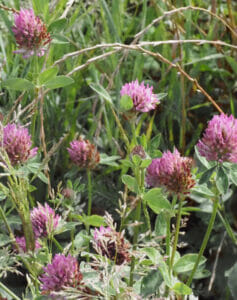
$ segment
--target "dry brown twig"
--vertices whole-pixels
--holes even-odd
[[[1,4],[0,5],[0,9],[7,11],[14,12],[12,13],[17,13],[18,15],[19,11],[13,8],[10,8]]]
[[[199,7],[195,7],[190,5],[191,6],[182,7],[169,11],[164,12],[164,15],[161,16],[155,19],[147,26],[141,31],[135,35],[135,38],[139,38],[144,34],[153,26],[158,23],[165,18],[174,14],[188,10],[191,10],[202,11],[212,16],[217,19],[230,30],[233,35],[237,37],[237,32],[222,18],[216,14],[204,8]]]
[[[131,50],[135,50],[154,57],[163,62],[167,64],[171,67],[176,69],[190,81],[192,82],[197,89],[203,93],[206,98],[210,101],[217,110],[221,113],[223,112],[222,110],[215,101],[205,90],[199,83],[196,78],[193,78],[188,74],[185,71],[179,64],[175,64],[170,61],[159,53],[150,51],[143,48],[142,46],[155,46],[159,45],[163,42],[161,41],[157,42],[143,42],[139,44],[133,45],[125,45],[120,43],[106,44],[102,44],[87,48],[88,51],[92,49],[112,47],[117,49],[92,58],[86,61],[86,63],[75,68],[66,75],[69,76],[78,71],[86,67],[90,64],[113,54],[124,49]],[[66,55],[61,59],[55,62],[55,65],[64,61],[68,58],[86,52],[86,48],[81,50],[77,51]],[[186,40],[187,42],[194,41],[199,43],[210,42],[214,43],[214,41],[192,40]],[[173,41],[164,41],[166,42],[170,42],[170,44],[174,43],[182,43],[184,40],[177,40]],[[217,42],[222,44],[223,42],[219,41]],[[232,47],[237,48],[236,45]]]

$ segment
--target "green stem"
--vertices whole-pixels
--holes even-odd
[[[180,227],[181,216],[182,206],[183,198],[182,196],[179,200],[178,213],[176,222],[175,235],[174,245],[173,245],[171,257],[170,262],[170,269],[172,269],[174,261],[174,259],[177,247],[178,240]]]
[[[132,258],[130,270],[130,277],[129,286],[133,287],[133,279],[135,264],[135,257],[133,256]],[[139,222],[140,221],[141,211],[141,198],[140,198],[136,208],[136,210],[134,218],[134,222],[137,221]],[[133,250],[136,250],[138,237],[139,229],[138,231],[138,226],[135,226],[134,230],[133,243]]]
[[[191,273],[187,282],[187,285],[190,286],[192,282],[194,276],[198,266],[201,258],[204,252],[208,242],[211,232],[213,228],[217,212],[218,208],[218,199],[217,197],[214,201],[213,205],[213,209],[211,217],[209,222],[208,227],[203,240],[198,256],[193,269]]]
[[[63,252],[63,248],[60,244],[55,238],[53,235],[52,240],[60,252]]]
[[[116,122],[121,133],[122,137],[124,141],[128,151],[129,151],[130,145],[128,138],[125,132],[119,119],[116,113],[112,107],[111,105],[110,107]]]
[[[170,219],[171,219],[169,214],[167,214],[166,217],[166,255],[168,258],[169,271],[171,271],[171,267],[170,262],[171,262],[170,257]]]
[[[150,238],[151,236],[151,231],[152,233],[151,229],[151,226],[150,217],[148,212],[146,203],[143,201],[143,210],[147,226],[148,228]]]
[[[226,217],[223,217],[220,211],[218,209],[218,215],[220,218],[223,224],[224,225],[227,232],[229,236],[236,245],[237,243],[237,239],[228,221]]]
[[[135,123],[136,119],[137,118],[133,117],[130,124],[131,124],[132,134],[132,139],[130,147],[131,148],[135,147],[136,145],[136,127]],[[129,149],[131,150],[133,149]]]
[[[92,187],[91,174],[91,170],[89,169],[87,169],[88,186],[88,216],[92,215],[91,214],[92,202]]]
[[[17,296],[10,290],[1,282],[0,283],[0,288],[3,290],[10,296],[14,299],[16,300],[20,300],[21,299]]]

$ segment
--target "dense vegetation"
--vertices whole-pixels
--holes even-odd
[[[237,180],[237,131],[236,107],[237,89],[237,2],[229,0],[197,1],[100,0],[96,1],[62,0],[2,0],[0,6],[0,118],[1,122],[0,175],[0,299],[105,299],[235,299],[237,295],[237,236],[236,190]]]

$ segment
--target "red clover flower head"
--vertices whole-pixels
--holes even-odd
[[[82,275],[79,270],[79,266],[76,259],[70,255],[66,256],[62,254],[56,254],[53,259],[52,263],[43,268],[44,272],[39,278],[42,283],[41,287],[42,293],[48,295],[53,294],[53,292],[61,291],[65,287],[73,287],[78,288],[82,283]]]
[[[12,165],[15,165],[19,163],[23,163],[25,162],[30,158],[34,157],[37,153],[38,148],[36,147],[32,149],[31,148],[32,144],[31,139],[31,137],[28,132],[28,129],[21,126],[18,126],[18,127],[14,124],[7,124],[3,129],[3,136],[2,147],[4,148],[8,155]]]
[[[70,143],[70,148],[67,148],[70,158],[74,164],[81,168],[85,168],[92,169],[98,164],[100,160],[100,156],[99,153],[96,148],[95,145],[91,144],[89,140],[83,140],[80,136],[79,140],[75,140]]]
[[[39,203],[38,202],[38,207],[35,207],[31,212],[31,220],[34,233],[36,237],[45,237],[52,233],[57,227],[61,218],[58,214],[56,214],[54,210],[53,210],[46,202],[44,206]]]
[[[151,163],[147,169],[146,180],[147,184],[152,187],[156,187],[163,186],[170,192],[178,194],[188,194],[191,188],[195,185],[195,181],[192,177],[191,170],[192,164],[193,162],[191,158],[186,157],[182,157],[176,148],[173,153],[169,151],[163,153],[163,156],[160,158],[153,159]]]
[[[208,161],[228,162],[237,163],[237,120],[232,115],[228,116],[222,113],[221,115],[215,115],[209,122],[202,139],[198,141],[197,147],[201,156],[204,156]]]
[[[16,41],[20,48],[19,50],[15,51],[15,53],[23,54],[23,58],[28,58],[33,55],[43,56],[45,52],[44,46],[51,42],[50,34],[48,33],[45,25],[38,16],[35,16],[33,9],[21,9],[19,13],[14,13],[14,19],[15,23],[12,29],[15,36]]]
[[[25,237],[23,236],[21,237],[17,237],[15,238],[16,242],[18,245],[21,251],[26,252],[27,252],[26,248],[26,244]],[[35,240],[35,250],[39,249],[40,247],[41,249],[41,246],[39,242],[40,241]]]
[[[139,80],[136,80],[129,83],[126,83],[122,88],[120,92],[121,96],[126,95],[127,95],[132,98],[135,111],[143,112],[147,112],[151,110],[155,110],[156,104],[160,103],[159,99],[157,97],[152,91],[153,91],[153,87],[148,85],[148,83],[146,87],[143,81],[140,85],[138,81]]]
[[[128,244],[125,240],[123,236],[123,233],[117,232],[113,228],[109,227],[105,227],[101,226],[99,229],[95,229],[93,239],[93,246],[96,251],[100,254],[107,257],[112,260],[116,260],[116,264],[120,265],[125,262],[129,262],[131,260],[131,256],[129,252],[130,244]]]

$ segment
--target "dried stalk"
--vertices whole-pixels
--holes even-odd
[[[226,46],[237,50],[237,46],[220,41],[213,41],[200,39],[194,40],[196,39],[191,39],[189,40],[175,40],[157,41],[149,42],[145,41],[138,44],[133,44],[129,45],[118,43],[114,43],[100,44],[69,53],[65,54],[62,58],[54,62],[53,66],[55,66],[63,62],[69,58],[74,56],[78,56],[87,52],[102,48],[119,48],[119,49],[116,50],[121,50],[120,48],[124,48],[130,50],[134,47],[139,46],[143,47],[144,46],[157,46],[167,44],[173,44],[192,43],[201,45],[206,44],[211,44],[215,45]]]
[[[145,28],[134,36],[137,38],[139,38],[143,35],[154,25],[158,23],[165,18],[174,14],[188,10],[191,10],[202,11],[209,14],[220,21],[223,24],[230,30],[233,35],[237,37],[237,34],[233,28],[222,18],[216,14],[204,8],[199,7],[195,7],[190,5],[191,6],[182,7],[169,11],[163,13],[165,14],[155,19]]]
[[[1,4],[0,5],[0,9],[2,9],[6,11],[8,11],[19,14],[19,11],[13,8],[10,8],[5,6]]]

